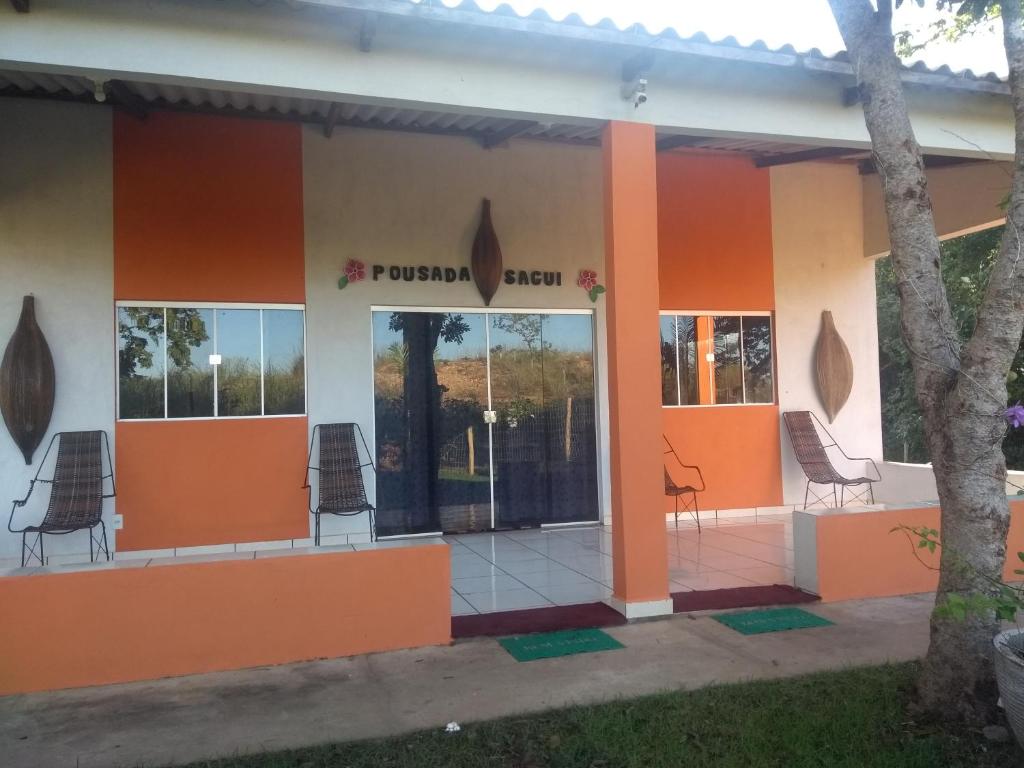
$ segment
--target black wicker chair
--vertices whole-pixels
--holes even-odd
[[[796,459],[801,466],[807,479],[805,493],[804,510],[808,505],[811,485],[831,486],[834,508],[845,505],[845,493],[848,488],[859,489],[851,492],[851,501],[874,503],[873,484],[881,480],[877,466],[871,458],[848,457],[819,419],[809,411],[784,412],[783,417],[790,437]],[[870,463],[875,477],[846,477],[835,468],[827,452],[827,448],[836,448],[846,461],[861,461]],[[827,507],[827,490],[820,495],[815,490],[813,503],[821,503]],[[828,440],[827,445],[822,439],[822,433]]]
[[[52,438],[24,499],[14,500],[8,525],[9,532],[22,534],[22,568],[35,557],[45,566],[43,535],[64,535],[81,530],[89,530],[90,563],[94,561],[101,551],[110,559],[105,525],[102,519],[103,499],[115,497],[113,469],[107,434],[103,431],[57,432]],[[16,510],[27,505],[37,483],[51,485],[46,514],[41,523],[20,528],[13,527]],[[56,442],[58,451],[51,478],[40,477]],[[110,479],[111,493],[102,492],[105,479]],[[103,447],[106,451],[108,472],[103,471]],[[34,545],[28,545],[28,534],[36,534]],[[101,533],[96,535],[97,526]]]
[[[315,545],[320,546],[321,515],[353,516],[368,513],[371,542],[376,539],[374,515],[376,508],[367,501],[362,469],[368,466],[375,470],[366,442],[358,425],[352,423],[316,424],[313,431],[303,488],[307,489],[309,494],[309,509],[315,520]],[[317,506],[312,506],[312,488],[309,481],[309,471],[315,471],[319,474]],[[361,462],[355,436],[357,431],[367,457],[367,462]],[[313,447],[319,433],[318,467],[312,465]]]
[[[675,450],[664,434],[663,439],[665,448],[664,455],[673,457],[676,465],[683,469],[695,471],[701,487],[690,484],[680,486],[673,480],[666,462],[664,467],[665,487],[665,495],[674,498],[675,522],[677,529],[680,513],[689,513],[697,523],[698,533],[702,532],[696,493],[706,491],[705,481],[699,467],[695,465],[687,465],[682,462]],[[716,508],[715,513],[716,522],[719,516]],[[681,498],[683,505],[680,509]]]

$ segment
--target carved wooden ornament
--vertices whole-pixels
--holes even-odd
[[[12,437],[24,456],[27,465],[32,463],[33,454],[45,435],[52,415],[55,393],[55,372],[51,353],[45,338],[36,321],[33,296],[24,296],[19,322],[8,344],[0,366],[0,411]]]
[[[852,358],[847,346],[837,331],[831,312],[826,310],[822,314],[822,323],[816,347],[815,359],[819,397],[831,424],[847,401],[852,389],[853,377],[853,365]]]
[[[483,199],[480,223],[472,246],[471,269],[474,280],[486,306],[488,307],[501,281],[503,268],[501,250],[491,218],[490,207],[490,199]]]

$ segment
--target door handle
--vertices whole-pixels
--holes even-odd
[[[485,424],[495,424],[497,421],[497,412],[492,410],[485,410],[483,413],[483,419]]]

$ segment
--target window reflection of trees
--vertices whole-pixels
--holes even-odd
[[[226,355],[217,373],[218,387],[216,412],[214,402],[214,367],[209,361],[214,349],[214,309],[204,308],[118,307],[119,416],[124,419],[210,417],[216,415],[280,415],[305,413],[304,333],[301,310],[263,310],[264,320],[277,322],[277,339],[273,349],[285,351],[268,359],[262,371],[265,409],[261,409],[260,326],[260,310],[217,310],[223,312],[249,312],[254,319],[247,343],[251,353],[239,356]],[[217,344],[230,346],[231,340],[218,337]]]
[[[774,397],[771,318],[759,315],[727,316],[662,315],[660,328],[663,405],[694,405],[700,403],[700,389],[708,389],[708,381],[699,381],[697,329],[708,323],[712,333],[710,348],[714,355],[714,393],[705,393],[706,401],[712,404],[747,403],[773,403]]]

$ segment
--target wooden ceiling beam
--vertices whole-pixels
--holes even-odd
[[[340,104],[336,102],[332,102],[328,110],[323,127],[323,133],[325,138],[331,138],[335,126],[339,117],[340,111]]]
[[[971,158],[955,156],[937,155],[923,155],[924,164],[926,169],[933,169],[990,162],[990,160],[983,158]],[[876,173],[877,169],[873,159],[867,159],[858,164],[860,175],[868,175]]]
[[[684,147],[693,147],[712,139],[712,137],[703,136],[681,135],[670,135],[656,140],[656,151],[661,152]]]
[[[781,154],[755,156],[754,163],[756,167],[761,168],[832,158],[839,158],[854,155],[862,155],[870,150],[845,147],[820,147],[816,148]]]
[[[519,120],[511,123],[507,126],[497,131],[485,135],[482,141],[484,148],[491,149],[497,146],[504,144],[509,140],[516,137],[537,126],[537,121],[529,120]]]
[[[119,107],[137,119],[143,120],[148,116],[149,106],[147,102],[133,91],[129,87],[124,81],[115,79],[107,81],[105,89],[109,95],[113,97],[115,106]]]

